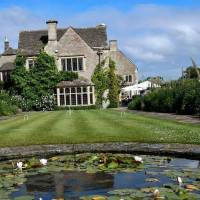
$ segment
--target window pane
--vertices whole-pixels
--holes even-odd
[[[82,104],[81,98],[81,94],[77,94],[77,104],[80,105]]]
[[[67,71],[72,71],[71,62],[71,58],[69,59],[67,59]]]
[[[65,91],[65,93],[70,93],[70,88],[66,88]]]
[[[132,82],[132,75],[129,75],[129,82]]]
[[[83,70],[83,58],[78,58],[78,67],[80,71]]]
[[[93,92],[93,87],[90,87],[90,92]]]
[[[76,105],[76,96],[77,95],[73,94],[71,96],[71,105]]]
[[[63,106],[64,104],[64,95],[60,95],[60,106]]]
[[[130,77],[126,76],[126,82],[128,82],[128,78]]]
[[[77,93],[81,93],[81,88],[77,88]]]
[[[3,78],[3,82],[7,82],[7,72],[2,72]]]
[[[90,94],[90,104],[93,104],[93,94]]]
[[[87,98],[87,94],[83,94],[83,103],[84,105],[88,104]]]
[[[85,87],[83,87],[83,92],[87,92],[87,88]]]
[[[73,71],[77,71],[77,58],[73,58],[72,60],[73,64]]]
[[[66,96],[66,105],[70,105],[70,95],[68,93]]]
[[[66,67],[65,60],[63,58],[61,61],[62,70],[65,71],[66,71]]]
[[[71,93],[76,93],[75,88],[71,88]]]
[[[28,61],[29,69],[33,69],[32,68],[34,64],[33,60],[30,60]]]
[[[64,89],[62,88],[60,88],[60,93],[64,93]]]

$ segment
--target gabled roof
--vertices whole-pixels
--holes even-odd
[[[48,31],[47,29],[45,30],[24,31],[21,31],[19,35],[19,39],[18,48],[24,50],[24,55],[29,56],[39,55],[40,53],[40,48],[45,46],[48,42]],[[96,26],[98,27],[82,28],[73,28],[73,29],[89,46],[93,48],[94,47],[108,48],[107,41],[107,39],[106,26]],[[66,29],[57,29],[57,40],[59,41],[64,34],[65,34],[68,29],[69,28],[64,28]]]
[[[18,52],[18,50],[14,49],[11,47],[8,48],[8,49],[4,51],[2,55],[4,56],[11,55],[16,55]]]
[[[4,63],[0,69],[1,72],[5,71],[9,71],[13,69],[15,65],[14,64],[13,62],[8,62]]]

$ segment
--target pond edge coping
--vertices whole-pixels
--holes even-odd
[[[118,143],[95,143],[73,144],[66,144],[44,145],[21,146],[13,147],[8,147],[0,148],[0,161],[5,160],[19,158],[17,159],[36,156],[45,157],[68,154],[84,153],[88,152],[93,153],[129,153],[137,155],[138,154],[164,155],[168,156],[181,157],[193,159],[200,159],[200,145],[190,144],[168,143],[158,143],[154,144],[144,143],[120,142]]]

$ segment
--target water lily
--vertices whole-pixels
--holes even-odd
[[[177,181],[181,187],[182,184],[182,179],[179,177],[177,177]]]
[[[24,167],[23,167],[23,163],[21,162],[17,162],[17,168],[21,170],[22,170],[22,169],[27,167],[27,164],[24,165]]]
[[[143,162],[141,157],[137,156],[134,157],[135,161],[139,162]]]
[[[22,169],[22,167],[23,163],[21,162],[17,162],[17,165],[18,169]]]
[[[154,195],[154,199],[160,198],[159,197],[159,191],[160,190],[156,189],[153,194]]]
[[[47,161],[46,159],[41,159],[39,160],[41,165],[46,165]]]

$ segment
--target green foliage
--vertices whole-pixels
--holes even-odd
[[[174,83],[174,87],[164,88],[159,89],[152,92],[146,95],[142,98],[140,100],[137,98],[133,99],[133,100],[129,106],[129,109],[135,109],[148,111],[163,112],[168,112],[184,114],[200,114],[200,85],[199,81],[195,80],[188,80],[183,83],[180,81],[175,84]],[[137,105],[141,104],[141,107]]]
[[[55,105],[54,108],[54,110],[86,110],[95,109],[99,109],[100,107],[96,105],[84,106],[73,106],[75,107],[71,106],[73,107],[65,106],[59,106]]]
[[[45,50],[41,50],[41,52],[39,56],[35,59],[35,63],[33,68],[30,70],[31,80],[30,87],[27,88],[25,95],[27,94],[27,93],[31,95],[27,98],[33,100],[39,99],[42,96],[48,95],[46,94],[52,95],[54,92],[55,87],[59,79],[59,74],[56,66],[55,61],[53,56],[50,56],[43,51]]]
[[[17,56],[14,63],[15,63],[15,67],[13,69],[10,73],[11,80],[12,84],[12,88],[15,92],[19,94],[23,93],[24,88],[26,87],[30,80],[30,77],[28,71],[26,71],[25,65],[26,59],[27,58],[22,55],[22,52],[20,52]]]
[[[20,111],[19,110],[17,104],[18,104],[16,100],[11,98],[7,93],[4,93],[0,94],[0,116],[6,116],[16,114]]]
[[[12,79],[14,93],[18,95],[19,104],[23,110],[28,110],[32,109],[41,110],[52,110],[53,105],[55,101],[53,96],[56,85],[59,81],[64,80],[71,81],[78,78],[78,74],[74,72],[58,72],[55,62],[54,57],[50,56],[45,53],[42,48],[40,54],[36,59],[35,57],[34,67],[29,71],[26,70],[25,65],[26,57],[23,56],[22,51],[18,54],[15,60],[15,67],[11,73],[11,81]]]
[[[133,95],[133,100],[130,104],[129,102],[128,109],[133,110],[133,109],[136,110],[141,110],[142,102],[140,96],[136,96],[138,95],[134,96]]]
[[[4,82],[2,81],[0,81],[0,91],[3,90]]]
[[[100,65],[98,64],[95,69],[92,76],[92,81],[95,85],[95,93],[97,98],[96,101],[97,105],[101,105],[103,100],[105,100],[102,97],[104,93],[108,88],[109,80],[108,76],[108,72],[104,67],[103,69],[105,62],[105,60],[101,62]]]
[[[60,71],[59,73],[60,77],[60,81],[74,81],[72,80],[78,79],[78,73],[76,72],[64,71]]]
[[[115,63],[110,57],[109,62],[109,70],[108,74],[109,82],[109,86],[108,90],[109,88],[108,98],[110,102],[109,108],[115,108],[119,107],[119,102],[118,85],[118,81],[117,77],[115,73]]]

